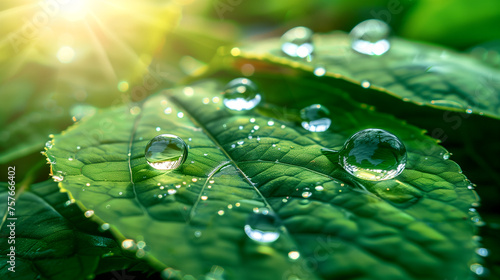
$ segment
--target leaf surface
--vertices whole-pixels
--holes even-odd
[[[170,267],[185,275],[219,277],[226,279],[288,279],[293,276],[303,279],[419,279],[465,278],[470,273],[467,264],[474,254],[475,244],[472,239],[475,229],[468,210],[477,200],[476,193],[468,188],[470,184],[456,163],[443,157],[448,153],[422,131],[352,100],[345,94],[328,85],[297,79],[268,80],[255,78],[255,82],[262,88],[266,104],[251,111],[236,114],[224,107],[220,93],[228,79],[206,79],[188,86],[162,91],[141,103],[107,109],[55,136],[52,148],[45,151],[52,163],[53,175],[63,179],[60,186],[87,209],[92,209],[99,218],[113,226],[119,239],[126,242],[122,243],[159,269]],[[402,174],[391,180],[376,182],[359,180],[348,175],[337,163],[336,154],[324,149],[339,149],[348,137],[359,130],[373,127],[382,128],[395,134],[405,143],[408,153],[408,163]],[[182,137],[189,147],[189,156],[179,169],[169,172],[152,169],[144,158],[146,143],[155,136],[164,132]],[[283,225],[277,230],[280,236],[275,242],[262,244],[245,235],[244,227],[250,214],[262,211],[276,215]],[[299,109],[314,103],[321,103],[331,111],[332,126],[325,132],[317,133],[304,130],[297,119]]]
[[[232,69],[245,69],[250,65],[259,73],[275,73],[284,68],[288,70],[287,74],[295,68],[327,77],[331,83],[342,81],[352,84],[356,84],[367,90],[351,91],[354,98],[359,98],[363,95],[382,93],[395,97],[403,101],[445,110],[489,116],[498,119],[500,118],[500,72],[468,55],[440,47],[421,44],[394,37],[390,39],[390,51],[380,56],[371,56],[358,53],[351,49],[349,35],[340,31],[324,34],[317,34],[313,36],[314,50],[312,62],[288,57],[281,51],[279,38],[275,38],[243,45],[241,48],[221,49],[221,55],[217,63]]]

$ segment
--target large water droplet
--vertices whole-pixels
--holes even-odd
[[[352,29],[350,33],[351,41],[351,45],[352,49],[360,53],[370,55],[381,55],[387,52],[390,48],[390,44],[388,40],[390,29],[388,25],[384,22],[379,20],[374,19],[370,19],[362,22],[357,25]]]
[[[223,102],[226,107],[232,110],[240,111],[245,110],[250,110],[256,107],[260,103],[262,98],[259,92],[259,90],[255,83],[250,80],[246,78],[238,78],[234,79],[227,84],[223,93],[224,98]]]
[[[172,170],[178,168],[184,162],[187,157],[188,153],[188,148],[185,142],[179,137],[175,135],[167,134],[162,134],[153,138],[147,145],[145,151],[145,157],[147,161],[150,166],[156,169],[163,170]]]
[[[281,40],[281,50],[286,54],[291,57],[297,57],[301,58],[310,59],[313,52],[314,48],[312,41],[312,37],[313,33],[309,28],[300,26],[291,29],[282,35]]]
[[[327,130],[331,125],[331,121],[328,117],[330,114],[329,110],[326,107],[319,104],[315,104],[304,108],[300,111],[301,118],[302,120],[301,125],[307,130],[314,132],[323,132]]]
[[[280,237],[279,228],[280,224],[279,220],[275,215],[263,210],[252,213],[247,220],[244,230],[248,237],[255,241],[259,242],[268,243],[276,241]]]
[[[375,181],[386,180],[394,178],[404,170],[406,163],[406,149],[403,143],[394,135],[382,129],[366,129],[358,132],[353,135],[345,142],[343,147],[339,153],[339,164],[349,173],[361,179]]]

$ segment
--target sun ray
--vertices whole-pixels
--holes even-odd
[[[88,12],[90,13],[103,32],[123,49],[127,54],[128,55],[135,60],[137,60],[143,67],[147,67],[149,65],[147,65],[141,60],[139,56],[135,51],[135,50],[125,43],[124,44],[123,40],[118,37],[112,32],[109,29],[92,11]]]
[[[91,39],[96,51],[99,58],[99,60],[103,66],[103,71],[106,75],[106,76],[109,80],[116,81],[118,80],[116,73],[105,49],[97,37],[95,33],[89,25],[87,21],[85,21],[85,26]]]
[[[129,5],[120,5],[117,3],[110,1],[102,1],[103,4],[106,4],[113,8],[116,8],[125,11],[127,15],[128,15],[144,23],[146,23],[153,28],[165,29],[166,28],[165,21],[158,20],[157,17],[153,17],[149,16],[149,11],[143,12],[138,12],[138,10],[128,6],[131,6]],[[148,9],[154,11],[157,9]],[[144,4],[141,5],[144,6]]]
[[[3,17],[5,17],[17,15],[17,13],[25,12],[26,11],[37,6],[36,2],[32,4],[26,4],[10,8],[0,11],[0,20],[3,20]]]

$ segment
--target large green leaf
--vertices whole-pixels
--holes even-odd
[[[500,118],[500,71],[482,63],[468,55],[462,54],[449,49],[412,42],[399,38],[391,38],[390,42],[391,46],[388,52],[380,56],[371,56],[358,53],[351,49],[349,36],[342,32],[334,32],[326,34],[317,34],[313,37],[314,47],[314,54],[311,62],[291,58],[282,53],[279,38],[270,39],[256,43],[250,43],[238,48],[227,49],[221,49],[219,60],[228,67],[240,69],[245,64],[253,65],[256,71],[262,73],[276,72],[277,67],[288,66],[288,73],[293,69],[299,69],[315,73],[335,80],[339,80],[369,88],[363,91],[352,92],[353,97],[359,99],[366,99],[365,95],[385,93],[398,98],[406,102],[452,111],[489,116],[495,118]]]
[[[127,249],[137,250],[137,255],[149,261],[159,269],[170,267],[196,277],[204,275],[226,279],[313,279],[464,279],[470,274],[468,265],[473,257],[475,244],[472,237],[476,230],[469,212],[471,205],[477,205],[477,197],[457,164],[447,158],[447,152],[422,131],[356,102],[330,86],[292,78],[271,81],[273,91],[264,91],[264,96],[270,103],[252,111],[236,114],[223,106],[220,93],[226,80],[204,80],[187,87],[167,90],[150,97],[141,104],[111,108],[77,124],[53,139],[53,147],[46,152],[61,188],[100,218],[113,226],[116,235]],[[349,136],[359,130],[371,127],[383,128],[394,133],[405,143],[408,153],[408,163],[402,174],[391,180],[376,182],[359,180],[348,175],[339,165],[335,154],[326,152],[323,148],[339,148]],[[152,169],[144,158],[145,146],[151,138],[162,133],[176,134],[190,146],[187,160],[179,169],[169,172]],[[244,226],[248,217],[262,208],[276,214],[282,222],[279,240],[263,245],[245,236]],[[327,132],[315,133],[304,130],[296,120],[299,108],[314,103],[321,103],[332,111],[332,125]],[[256,83],[267,89],[266,79],[255,79]]]
[[[4,243],[0,247],[1,257],[0,274],[3,279],[53,279],[86,279],[93,274],[99,264],[103,254],[122,256],[119,246],[109,233],[98,231],[96,223],[85,217],[77,205],[69,200],[66,194],[60,193],[56,183],[51,181],[31,185],[29,192],[22,188],[22,184],[18,184],[17,193],[15,200],[9,199],[9,185],[5,183],[0,184],[0,198],[2,202],[0,210],[3,220],[0,226],[0,234]],[[12,266],[6,261],[10,261],[11,246],[15,246],[15,273],[8,269]],[[7,201],[12,202],[11,207],[7,212]],[[8,227],[13,223],[15,227]],[[8,243],[7,240],[15,240]],[[7,239],[10,235],[14,237]],[[14,215],[10,215],[11,210]]]

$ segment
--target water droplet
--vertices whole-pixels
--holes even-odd
[[[249,123],[255,123],[256,119],[255,121],[255,118],[251,118],[249,121],[251,122]]]
[[[256,125],[254,126],[254,130],[259,130],[260,128],[260,126]]]
[[[206,200],[209,198],[206,196],[201,196],[201,200]]]
[[[177,116],[179,117],[177,118],[183,118],[184,117],[184,113],[182,112],[178,112]]]
[[[177,191],[174,189],[170,189],[167,191],[169,195],[172,195],[176,193]]]
[[[86,183],[86,185],[88,188],[91,184],[90,183]]]
[[[122,245],[121,243],[123,249],[128,250],[132,250],[137,247],[136,246],[136,245],[134,241],[135,240],[130,239],[126,239],[122,241]]]
[[[248,237],[255,241],[259,242],[268,243],[276,241],[280,235],[279,230],[280,222],[278,218],[274,215],[269,213],[265,214],[261,211],[257,211],[257,213],[253,213],[248,217],[244,230]]]
[[[105,223],[100,226],[101,231],[104,231],[109,230],[110,226],[110,225],[109,223]]]
[[[390,48],[390,44],[388,40],[387,41],[390,31],[389,26],[384,22],[380,20],[373,19],[369,19],[362,22],[357,25],[352,29],[350,33],[351,41],[351,45],[352,49],[360,53],[370,55],[381,55],[387,52]]]
[[[404,170],[406,163],[406,149],[403,143],[394,135],[382,129],[366,129],[358,132],[353,135],[345,142],[343,147],[339,153],[339,164],[349,173],[361,179],[375,181],[386,180],[394,178]]]
[[[324,187],[322,186],[316,186],[315,189],[317,191],[323,191],[324,189]]]
[[[164,111],[165,115],[166,113],[167,115],[172,113],[172,108],[171,107],[167,107]]]
[[[66,207],[75,203],[77,201],[74,199],[69,199],[71,200],[67,200],[64,205],[66,206]]]
[[[90,218],[91,217],[94,215],[94,211],[92,210],[87,210],[84,214],[86,218]]]
[[[160,127],[156,127],[156,131],[158,132],[162,129]]]
[[[444,160],[448,160],[450,156],[450,153],[447,152],[443,154],[443,158]]]
[[[295,260],[299,258],[300,257],[300,253],[296,251],[290,251],[288,254],[289,258],[293,260]]]
[[[69,156],[68,161],[73,161],[74,160],[71,156],[70,158]]]
[[[307,198],[311,196],[312,194],[312,192],[306,191],[305,190],[302,194],[302,197]]]
[[[65,178],[61,175],[55,175],[52,177],[55,182],[62,182],[64,179]]]
[[[371,84],[370,83],[369,81],[365,80],[364,80],[361,82],[361,86],[364,88],[369,88]]]
[[[466,109],[466,113],[469,114],[471,114],[473,112],[472,109]]]
[[[274,125],[274,121],[270,120],[270,122],[269,120],[267,124],[269,125],[267,126],[273,126]]]
[[[50,140],[46,142],[45,146],[47,149],[51,149],[53,146],[53,140]]]
[[[178,168],[184,162],[187,157],[188,153],[188,149],[186,143],[179,137],[174,135],[168,134],[162,134],[153,138],[147,145],[145,151],[145,157],[149,165],[154,168],[160,170],[172,170]]]
[[[237,144],[239,145],[243,145],[244,143],[244,141],[238,141]]]
[[[200,237],[202,235],[201,231],[195,231],[194,233],[195,237]]]
[[[488,249],[484,248],[477,248],[476,251],[477,254],[483,257],[487,257],[489,254],[489,253]]]
[[[238,129],[241,130],[243,129],[243,126],[239,126]]]
[[[223,210],[219,210],[218,213],[218,215],[222,216],[223,214],[224,216],[224,211]]]
[[[315,73],[313,74],[319,77],[324,76],[326,73],[326,69],[323,67],[317,67],[318,68],[315,68],[313,73]]]
[[[302,120],[301,125],[307,130],[314,132],[323,132],[327,130],[331,125],[331,121],[328,117],[330,114],[329,110],[326,107],[319,104],[315,104],[304,108],[300,111],[301,118]]]
[[[226,107],[232,110],[238,111],[249,110],[253,109],[260,103],[262,98],[259,92],[259,90],[255,83],[250,80],[246,78],[236,78],[229,82],[226,86],[223,93],[223,102]]]
[[[287,55],[291,57],[295,57],[304,58],[309,60],[314,50],[312,39],[313,32],[309,28],[300,26],[291,29],[284,33],[281,38],[281,50]]]
[[[82,148],[79,146],[77,146],[76,149],[79,150]]]

